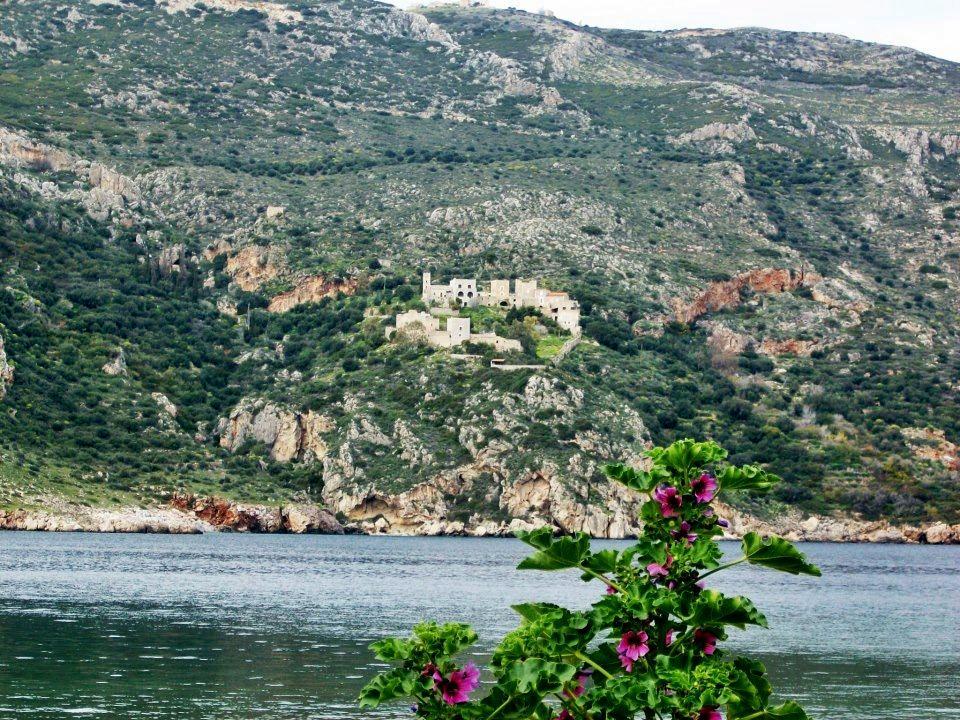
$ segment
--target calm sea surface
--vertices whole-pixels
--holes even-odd
[[[483,539],[217,535],[182,537],[23,533],[0,533],[0,718],[297,718],[408,717],[405,707],[364,715],[353,704],[362,683],[379,669],[365,646],[384,635],[403,634],[420,618],[468,621],[481,633],[481,656],[517,620],[508,605],[537,598],[578,606],[587,605],[597,590],[568,575],[514,571],[525,550],[517,541]],[[798,699],[819,720],[957,718],[960,708],[960,548],[808,544],[803,547],[825,572],[822,579],[808,579],[740,566],[717,578],[716,586],[749,595],[770,619],[771,629],[737,632],[732,644],[765,660],[781,697]]]

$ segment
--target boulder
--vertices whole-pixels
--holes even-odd
[[[282,520],[284,529],[290,532],[298,534],[312,533],[329,534],[344,534],[344,528],[329,511],[316,505],[299,504],[287,506],[282,509]]]

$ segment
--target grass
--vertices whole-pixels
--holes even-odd
[[[558,354],[564,344],[569,338],[551,335],[548,335],[539,341],[536,348],[536,354],[539,359],[544,360],[550,360]]]

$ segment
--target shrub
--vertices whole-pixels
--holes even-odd
[[[652,464],[650,471],[638,471],[620,464],[605,467],[608,477],[648,496],[642,510],[644,529],[636,544],[626,549],[593,550],[586,534],[555,538],[550,527],[518,534],[535,552],[517,567],[535,570],[579,570],[583,582],[599,581],[605,592],[587,611],[572,611],[552,603],[536,602],[514,606],[522,624],[503,639],[492,655],[490,671],[496,681],[482,698],[470,698],[479,685],[479,671],[471,662],[461,666],[454,658],[478,639],[467,624],[417,624],[410,639],[385,639],[371,646],[379,659],[397,666],[373,679],[361,692],[360,707],[371,707],[402,698],[413,699],[415,716],[435,720],[581,720],[652,718],[720,720],[723,707],[728,720],[806,720],[806,713],[793,701],[770,707],[771,688],[763,664],[719,649],[729,627],[766,626],[766,619],[747,597],[730,597],[702,585],[707,576],[744,562],[796,574],[821,574],[788,541],[749,533],[742,539],[742,557],[722,564],[717,538],[725,525],[709,504],[719,492],[769,490],[779,479],[755,466],[738,467],[724,462],[728,454],[714,443],[684,440],[648,451]]]

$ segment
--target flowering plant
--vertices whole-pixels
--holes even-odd
[[[770,706],[771,687],[762,664],[720,649],[729,627],[766,626],[766,619],[747,597],[725,595],[704,585],[707,577],[742,562],[795,574],[821,575],[787,540],[749,533],[742,538],[742,557],[723,563],[716,539],[726,525],[710,505],[720,493],[737,490],[766,492],[780,479],[756,466],[735,466],[725,463],[727,453],[715,443],[683,440],[647,451],[649,470],[637,470],[619,463],[605,467],[607,476],[649,497],[640,510],[645,527],[635,544],[625,549],[593,550],[586,534],[555,538],[550,527],[518,534],[535,552],[519,564],[519,569],[581,571],[581,580],[601,582],[605,592],[588,610],[574,611],[550,603],[530,603],[514,606],[522,623],[497,646],[489,664],[494,681],[483,697],[472,697],[480,682],[474,664],[458,665],[454,657],[477,639],[468,625],[427,623],[415,626],[411,640],[387,639],[371,645],[378,658],[398,666],[369,682],[360,695],[361,708],[401,698],[412,699],[415,716],[432,720],[657,720],[805,720],[806,713],[794,702]]]

